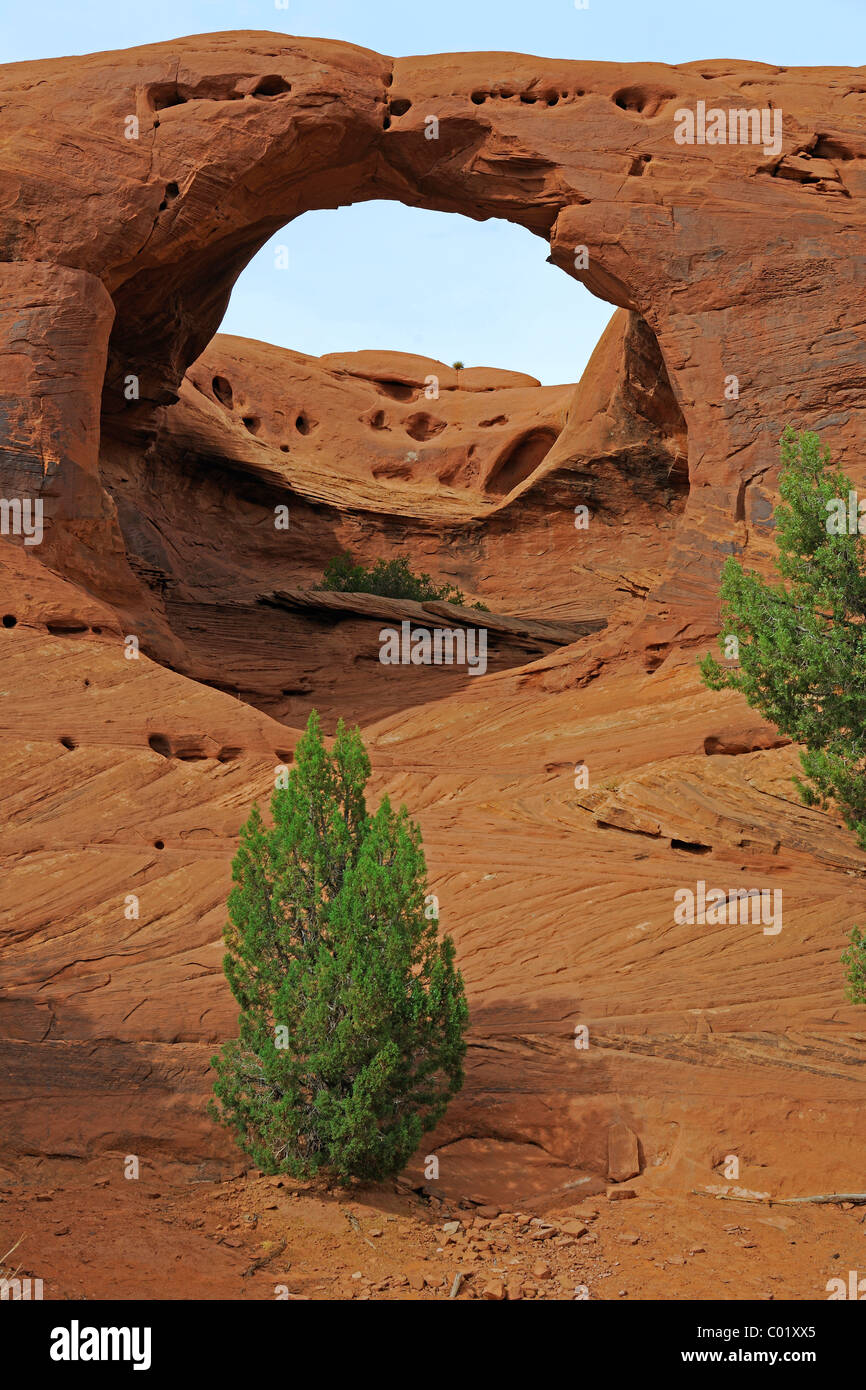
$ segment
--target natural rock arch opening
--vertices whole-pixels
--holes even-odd
[[[280,229],[244,268],[234,285],[219,333],[259,340],[316,357],[375,351],[423,355],[451,366],[482,366],[526,374],[547,385],[577,381],[613,312],[612,306],[551,264],[546,241],[506,217],[474,218],[455,211],[433,211],[396,200],[373,198],[335,208],[308,211]],[[394,400],[410,398],[404,384],[383,379],[380,390]]]
[[[613,304],[640,315],[655,337],[687,428],[691,493],[685,523],[671,540],[664,579],[650,582],[647,617],[656,647],[715,630],[718,618],[718,569],[733,543],[767,554],[779,431],[786,421],[834,426],[843,452],[852,447],[863,409],[857,372],[861,287],[854,276],[863,167],[851,121],[858,74],[841,68],[827,75],[819,126],[800,70],[718,61],[669,66],[587,63],[510,54],[506,79],[499,54],[394,58],[344,44],[271,34],[225,33],[46,64],[48,75],[72,85],[58,126],[50,79],[19,101],[21,72],[12,66],[6,83],[23,153],[50,118],[62,139],[84,142],[81,169],[111,164],[98,188],[86,172],[70,180],[64,200],[45,199],[46,163],[12,152],[2,268],[11,334],[25,321],[39,389],[22,404],[11,491],[32,483],[51,503],[43,555],[59,568],[71,560],[101,594],[135,601],[134,579],[109,559],[121,542],[99,474],[99,440],[152,439],[155,408],[175,399],[185,372],[214,336],[237,274],[274,231],[307,210],[381,198],[477,218],[505,217],[546,239],[553,262]],[[701,101],[722,108],[739,106],[745,86],[785,113],[782,159],[769,160],[759,146],[678,146],[674,140],[675,112]],[[799,372],[783,334],[766,329],[788,321],[795,293],[799,338],[825,331],[819,305],[829,292],[854,305],[844,331],[824,345],[827,378],[843,385],[832,392]],[[76,417],[44,406],[57,391],[76,398]],[[722,394],[732,362],[748,394],[741,399]]]
[[[102,480],[115,500],[130,562],[171,638],[157,655],[180,643],[183,669],[291,723],[303,718],[316,690],[312,672],[276,663],[245,682],[240,657],[216,676],[205,647],[232,645],[227,625],[225,573],[235,574],[230,589],[249,604],[281,588],[311,589],[337,551],[351,547],[365,563],[397,552],[501,613],[598,621],[659,583],[688,493],[686,425],[655,333],[624,273],[621,254],[574,221],[588,204],[582,193],[566,190],[548,157],[480,154],[503,141],[497,127],[506,93],[479,113],[450,115],[439,126],[441,172],[431,178],[428,144],[413,101],[387,95],[388,125],[373,122],[365,94],[351,93],[359,122],[323,132],[310,120],[294,80],[254,118],[302,136],[287,142],[273,135],[251,178],[236,148],[219,219],[202,206],[200,184],[213,152],[205,148],[192,179],[176,178],[169,222],[161,203],[144,248],[117,276],[102,416]],[[410,207],[515,222],[547,243],[550,262],[619,308],[578,387],[503,410],[496,396],[530,387],[515,374],[458,372],[443,382],[443,399],[468,403],[462,419],[424,398],[424,380],[443,365],[391,360],[400,354],[363,352],[318,359],[258,343],[253,361],[241,341],[216,333],[237,278],[262,246],[305,211],[385,199]],[[158,128],[184,121],[199,102],[226,102],[226,119],[260,96],[224,78],[216,84],[187,83],[181,99],[159,107]],[[350,458],[352,442],[333,428],[344,416],[363,431],[363,489],[373,512],[361,524],[355,499],[359,469],[346,469],[323,485],[324,462]],[[290,498],[297,528],[291,563],[275,541],[267,518]],[[551,528],[554,515],[570,540],[539,564],[534,539]],[[581,505],[593,512],[595,530],[576,553],[571,516]],[[632,517],[632,543],[624,563],[614,528],[623,509]],[[505,665],[522,664],[549,649],[523,645],[505,654]],[[526,552],[506,563],[509,528],[526,532]],[[178,524],[195,492],[197,537],[182,536]],[[244,628],[272,648],[276,637],[259,615]],[[136,365],[137,401],[121,390]],[[563,250],[578,235],[588,238],[579,255]],[[281,381],[281,390],[261,392],[266,375]],[[359,635],[355,664],[369,659]],[[197,569],[203,550],[220,558]],[[282,102],[300,101],[294,120]],[[301,375],[313,390],[294,391]]]
[[[271,235],[306,211],[385,199],[417,208],[513,222],[545,241],[552,262],[604,300],[642,318],[655,338],[673,399],[694,417],[693,395],[683,388],[682,332],[671,323],[670,296],[683,246],[667,211],[683,184],[682,158],[670,164],[669,94],[710,96],[707,73],[663,70],[652,103],[618,105],[615,97],[634,85],[631,69],[515,56],[504,82],[495,55],[463,55],[457,70],[439,58],[394,59],[340,44],[245,34],[201,37],[82,60],[89,83],[102,83],[106,94],[87,127],[101,148],[134,107],[137,139],[123,141],[124,165],[112,182],[112,197],[72,199],[61,220],[46,207],[36,237],[24,222],[14,228],[16,255],[37,258],[46,244],[57,244],[60,265],[27,272],[77,334],[63,359],[84,411],[73,442],[58,433],[56,456],[65,460],[44,469],[44,487],[55,490],[45,555],[86,549],[95,590],[117,594],[119,577],[106,557],[122,543],[103,484],[126,474],[124,450],[151,449],[164,424],[161,411],[179,398],[186,374],[212,341],[239,273]],[[266,444],[264,419],[238,401],[233,412],[253,455],[234,445],[227,453],[208,422],[194,422],[203,457],[223,468],[239,465],[260,490],[273,485],[274,471],[257,448]],[[383,438],[389,434],[388,403],[411,387],[383,373],[379,404],[368,415]],[[143,520],[144,554],[130,564],[162,585],[163,548]],[[474,467],[482,490],[487,471],[478,448],[468,469],[444,460],[436,482],[459,488]],[[305,437],[292,425],[274,445],[284,462],[304,457]],[[127,573],[121,587],[128,602],[137,603],[135,576]],[[404,470],[386,461],[379,474],[382,487]],[[535,473],[540,482],[554,462],[555,447]],[[679,479],[684,446],[665,476]],[[632,439],[628,455],[637,479],[641,473]],[[648,566],[649,589],[657,588],[658,565]],[[614,429],[598,445],[607,458]],[[154,616],[165,637],[165,615]]]
[[[467,90],[443,90],[434,64],[420,59],[394,60],[333,44],[309,43],[307,56],[288,48],[279,57],[249,36],[236,69],[227,54],[209,55],[190,40],[183,81],[136,73],[136,100],[142,129],[165,154],[174,176],[161,182],[156,174],[139,189],[142,218],[150,198],[155,200],[148,232],[132,257],[117,260],[105,280],[115,307],[106,375],[105,427],[128,428],[134,417],[174,398],[183,374],[216,333],[237,278],[270,236],[305,212],[385,199],[423,210],[457,212],[479,221],[497,217],[524,227],[547,242],[552,261],[610,303],[643,311],[653,303],[649,287],[628,278],[621,246],[595,234],[592,215],[581,230],[589,261],[580,265],[568,243],[582,209],[591,207],[578,169],[561,167],[543,147],[556,129],[545,124],[567,111],[573,118],[593,94],[582,81],[575,86],[573,64],[521,58],[509,83],[492,78],[487,55],[467,55],[467,70],[485,78]],[[658,114],[660,95],[647,107],[627,102],[613,72],[601,82],[618,143],[622,143],[624,167],[633,161],[625,151],[635,132],[618,126],[621,115]],[[131,411],[123,389],[127,375],[138,367],[141,409]],[[425,106],[440,107],[433,141]],[[620,201],[623,222],[629,219],[624,196]],[[614,186],[614,168],[601,182]]]

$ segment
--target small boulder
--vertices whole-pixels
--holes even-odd
[[[586,1234],[588,1227],[582,1222],[575,1219],[566,1219],[561,1224],[561,1230],[564,1235],[579,1238]]]
[[[624,1123],[615,1123],[608,1128],[608,1178],[615,1182],[624,1182],[640,1174],[640,1166],[637,1135]]]

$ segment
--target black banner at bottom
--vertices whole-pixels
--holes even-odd
[[[431,1349],[464,1355],[466,1336],[473,1338],[473,1351],[494,1369],[505,1356],[504,1369],[515,1374],[515,1353],[537,1362],[538,1353],[550,1356],[550,1338],[567,1339],[566,1353],[586,1369],[587,1361],[608,1371],[654,1371],[666,1376],[674,1369],[761,1367],[772,1370],[805,1366],[825,1377],[855,1365],[863,1345],[863,1314],[841,1306],[843,1299],[822,1302],[625,1302],[580,1300],[515,1306],[464,1304],[439,1313],[430,1302],[318,1304],[312,1300],[217,1302],[45,1302],[7,1301],[0,1305],[0,1330],[5,1365],[20,1374],[38,1374],[61,1383],[72,1375],[82,1381],[101,1374],[148,1376],[261,1374],[268,1365],[294,1379],[310,1356],[318,1357],[331,1377],[341,1362],[356,1372],[360,1361],[372,1356],[388,1379],[396,1371],[394,1335],[415,1331]],[[330,1335],[313,1341],[321,1327]]]

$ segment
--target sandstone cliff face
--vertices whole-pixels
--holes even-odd
[[[229,1146],[202,1113],[212,1045],[233,1031],[235,1011],[220,970],[224,904],[236,831],[254,797],[265,798],[311,706],[361,722],[374,762],[374,789],[406,802],[422,824],[432,878],[468,984],[473,1026],[468,1085],[436,1140],[441,1155],[467,1140],[540,1145],[559,1163],[605,1174],[612,1126],[638,1134],[644,1183],[679,1188],[712,1184],[725,1153],[741,1154],[743,1186],[779,1192],[858,1187],[864,1051],[855,1012],[842,1004],[839,955],[861,899],[864,858],[831,819],[796,803],[789,779],[797,758],[736,699],[701,689],[693,659],[717,626],[717,573],[727,553],[767,566],[778,435],[786,422],[823,429],[847,472],[862,481],[864,110],[861,70],[786,70],[723,61],[666,69],[468,54],[396,60],[343,45],[258,34],[221,34],[119,53],[0,68],[0,286],[0,469],[3,497],[39,496],[46,512],[42,545],[1,537],[4,904],[2,1038],[5,1154],[131,1151],[229,1160]],[[525,377],[379,352],[311,357],[215,334],[236,275],[279,225],[309,209],[378,197],[520,223],[548,241],[553,262],[619,307],[578,386],[544,388]],[[340,548],[370,560],[399,552],[505,618],[487,677],[384,669],[376,660],[381,615],[365,604],[317,608],[312,587]],[[701,100],[719,107],[772,104],[784,112],[784,150],[674,145],[673,111]],[[784,930],[675,926],[672,893],[701,879],[716,887],[784,887]],[[579,760],[590,768],[590,792],[574,785]],[[589,1027],[589,1051],[574,1049],[576,1025]],[[273,527],[276,506],[289,506],[289,530]]]
[[[371,663],[378,664],[378,625],[349,616],[328,626],[297,605],[277,612],[266,597],[279,588],[314,588],[332,557],[347,548],[367,562],[396,552],[499,613],[603,626],[628,594],[643,594],[660,574],[687,496],[683,426],[651,334],[634,314],[617,312],[579,386],[543,388],[513,374],[472,369],[458,374],[438,361],[364,352],[323,360],[218,335],[187,375],[175,405],[160,409],[151,443],[105,439],[100,476],[114,504],[129,564],[141,580],[152,631],[171,631],[147,649],[195,677],[242,696],[285,722],[302,723],[313,704],[334,722],[341,712],[366,721],[427,699],[429,673],[412,668],[371,683]],[[490,669],[516,665],[556,649],[550,645],[506,649],[497,641]],[[436,696],[468,679],[456,670],[437,676]],[[275,508],[288,507],[287,529],[275,528]],[[632,530],[626,556],[622,552],[622,518]],[[577,530],[579,507],[590,520]]]

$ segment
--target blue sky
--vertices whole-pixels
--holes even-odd
[[[285,229],[252,261],[236,284],[223,329],[317,354],[366,348],[392,348],[475,365],[493,365],[526,371],[546,382],[576,381],[612,310],[546,262],[546,243],[519,227],[405,208],[391,202],[307,214]],[[866,0],[589,0],[589,9],[579,11],[572,0],[290,0],[283,10],[270,0],[109,0],[0,0],[1,61],[36,59],[158,42],[189,34],[226,30],[266,30],[339,39],[391,54],[485,50],[525,52],[564,58],[677,63],[708,58],[745,58],[786,65],[857,65],[866,62]],[[289,269],[275,269],[274,245],[288,247]]]

